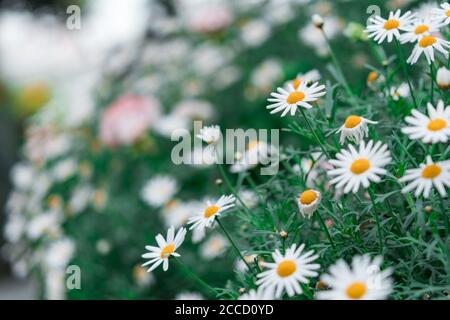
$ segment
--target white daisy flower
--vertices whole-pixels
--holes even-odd
[[[323,300],[381,300],[386,299],[392,290],[392,281],[390,277],[392,273],[392,269],[388,269],[381,271],[380,268],[383,258],[379,256],[373,259],[368,255],[353,257],[351,268],[342,258],[329,268],[329,274],[325,274],[321,276],[321,280],[332,289],[317,292],[317,298]]]
[[[285,290],[290,297],[296,294],[301,294],[302,290],[299,283],[309,284],[309,281],[307,277],[315,277],[319,274],[315,270],[320,269],[320,264],[311,263],[320,256],[314,254],[312,250],[302,254],[302,253],[306,245],[302,244],[297,248],[297,244],[293,244],[288,250],[287,248],[285,255],[282,255],[278,249],[272,254],[275,263],[269,263],[263,262],[263,266],[270,269],[257,275],[259,279],[255,282],[262,289],[266,290],[268,294],[274,294],[274,296],[278,298],[282,296],[282,295]]]
[[[245,150],[237,153],[236,158],[237,162],[230,167],[230,172],[235,173],[244,171],[249,170],[255,167],[259,164],[266,164],[272,154],[273,157],[277,152],[274,146],[266,143],[266,142],[258,140],[251,140],[246,146]]]
[[[445,2],[440,5],[440,8],[435,8],[432,12],[433,18],[438,22],[442,24],[442,26],[444,26],[450,24],[450,4],[447,2]]]
[[[390,163],[391,160],[390,153],[386,144],[383,144],[379,141],[375,143],[371,140],[366,144],[362,141],[357,151],[353,145],[348,146],[349,150],[342,149],[336,156],[337,159],[333,159],[328,162],[336,168],[327,172],[331,176],[335,176],[329,183],[336,184],[336,188],[344,188],[343,192],[348,194],[351,190],[354,194],[358,191],[361,185],[365,188],[369,187],[371,181],[377,183],[381,181],[379,176],[387,173],[383,167]]]
[[[257,290],[253,289],[252,289],[246,293],[242,294],[238,299],[239,300],[273,300],[274,297],[271,294],[271,293],[263,288],[259,287]]]
[[[193,292],[184,292],[180,293],[175,296],[175,300],[204,300],[203,296],[199,293]]]
[[[442,67],[437,70],[436,78],[436,82],[439,88],[443,90],[446,90],[450,88],[450,70],[444,67]]]
[[[151,259],[143,264],[142,263],[142,267],[147,267],[145,266],[151,265],[147,271],[147,272],[151,272],[156,268],[163,262],[163,270],[167,272],[169,265],[169,260],[170,256],[181,257],[176,251],[183,242],[187,231],[185,228],[180,228],[175,236],[175,229],[172,225],[168,230],[166,239],[159,233],[155,238],[159,247],[151,246],[148,245],[144,247],[151,252],[143,253],[142,258]]]
[[[216,144],[220,141],[221,137],[221,134],[220,127],[217,125],[213,126],[207,126],[200,129],[200,133],[195,137],[199,138],[205,142],[209,144]]]
[[[450,135],[450,106],[444,107],[444,102],[440,99],[435,109],[431,103],[427,103],[428,115],[425,115],[415,109],[412,110],[412,116],[406,116],[405,121],[412,126],[402,128],[403,133],[409,136],[410,139],[419,139],[425,143],[440,143],[438,142],[446,143]]]
[[[382,43],[387,38],[387,42],[391,42],[395,38],[400,39],[400,30],[405,31],[405,30],[414,18],[415,15],[409,11],[402,15],[401,14],[401,10],[397,10],[396,12],[389,12],[389,18],[385,19],[379,16],[376,16],[369,19],[369,24],[365,30],[368,34],[368,38],[373,38],[374,41],[378,41],[378,43]]]
[[[174,194],[178,191],[178,184],[175,178],[170,176],[162,175],[158,175],[147,181],[141,191],[141,196],[142,200],[146,202],[150,206],[154,207],[158,207],[164,204],[172,198]]]
[[[447,60],[448,56],[448,52],[446,48],[450,48],[450,42],[432,35],[426,35],[421,38],[417,43],[414,48],[410,56],[407,60],[407,63],[411,64],[415,64],[423,53],[424,53],[427,60],[428,64],[430,64],[435,61],[434,54],[435,49],[440,52],[444,55]]]
[[[293,85],[294,84],[289,84],[289,87],[286,91],[284,88],[280,87],[277,89],[278,93],[272,91],[271,96],[274,98],[269,98],[268,102],[274,102],[266,107],[268,109],[274,109],[269,113],[273,114],[283,111],[281,115],[283,118],[289,111],[292,116],[297,112],[298,107],[302,107],[308,109],[312,108],[311,102],[315,102],[322,96],[326,94],[324,85],[320,85],[316,82],[308,86],[306,82],[301,82],[296,90]]]
[[[355,115],[349,115],[346,119],[343,125],[339,129],[336,133],[340,133],[340,143],[344,145],[345,139],[352,141],[357,144],[358,144],[362,141],[364,137],[368,137],[368,124],[377,124],[377,122],[369,120],[359,116]]]
[[[400,39],[401,43],[415,42],[420,40],[424,36],[430,35],[439,31],[439,25],[429,17],[427,16],[425,17],[416,19],[409,25],[404,28],[405,33],[401,34]]]
[[[321,193],[318,191],[310,189],[308,189],[301,193],[298,197],[298,204],[299,210],[303,217],[307,217],[310,218],[319,205],[321,198]]]
[[[394,101],[399,101],[401,97],[402,98],[406,98],[410,95],[410,91],[409,87],[407,83],[402,83],[397,87],[391,87],[389,94]]]
[[[430,156],[427,156],[425,164],[421,164],[419,168],[411,169],[406,170],[405,175],[399,180],[402,182],[410,182],[401,191],[405,193],[415,189],[414,195],[417,197],[423,193],[424,197],[428,199],[432,187],[434,186],[442,197],[446,197],[447,195],[445,188],[450,186],[450,160],[439,162],[433,162]]]
[[[203,230],[203,232],[205,228],[209,228],[213,225],[216,216],[220,216],[221,213],[231,208],[235,205],[235,197],[232,195],[224,196],[226,195],[220,197],[218,201],[214,203],[207,200],[206,206],[204,206],[202,210],[188,220],[188,224],[191,224],[190,230],[195,229]]]

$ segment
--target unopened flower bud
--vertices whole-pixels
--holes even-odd
[[[446,90],[450,88],[450,70],[444,67],[442,67],[438,69],[436,76],[436,81],[439,88],[443,90]]]
[[[244,288],[240,288],[239,290],[239,294],[241,294],[241,295],[245,293],[246,291],[246,289]]]
[[[426,206],[424,209],[426,213],[430,213],[432,211],[432,207],[430,206]]]
[[[323,17],[317,14],[314,14],[312,17],[312,21],[315,26],[320,29],[322,29],[323,25],[324,25],[324,21]]]
[[[280,237],[283,238],[287,238],[288,234],[286,231],[283,230],[279,232]]]
[[[219,178],[215,180],[215,184],[217,185],[221,185],[223,182],[223,180]]]

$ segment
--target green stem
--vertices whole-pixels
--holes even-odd
[[[430,100],[431,104],[435,105],[434,104],[433,100],[434,96],[434,66],[432,62],[430,65],[430,69],[431,85]]]
[[[317,216],[323,229],[327,236],[333,249],[336,250],[336,248],[335,244],[323,219],[318,211],[315,212],[315,213]]]
[[[307,124],[314,137],[322,150],[329,160],[331,158],[329,154],[326,150],[318,136],[312,126],[303,110],[303,108],[299,108],[301,113]]]
[[[376,222],[380,248],[380,252],[382,255],[383,251],[383,238],[380,221],[379,219],[379,215],[375,202],[375,196],[371,188],[369,186],[368,190],[374,211],[374,215]]]
[[[222,230],[224,234],[225,234],[233,248],[234,248],[240,258],[245,264],[250,272],[251,269],[252,270],[250,266],[245,259],[241,252],[236,245],[229,234],[224,227],[222,223],[218,217],[215,218],[217,219],[215,219]]]
[[[441,210],[441,214],[444,221],[445,230],[446,238],[448,239],[450,233],[449,218],[446,213],[443,197],[439,194],[440,204]]]
[[[417,109],[418,107],[411,82],[409,76],[407,68],[406,61],[404,56],[403,51],[399,42],[395,37],[395,41],[397,49],[399,55],[402,68],[403,72],[408,84],[411,96],[412,97],[415,108]]]
[[[222,165],[218,164],[219,170],[224,181],[228,188],[236,198],[239,201],[246,212],[248,214],[250,214],[250,212],[248,208],[238,194],[235,189],[232,185]]]
[[[214,294],[214,296],[218,296],[218,292],[213,288],[206,283],[201,279],[188,267],[182,262],[178,258],[174,257],[174,259],[177,263],[183,270],[184,272],[188,274],[206,290]]]
[[[303,284],[304,283],[300,283],[303,293],[309,300],[314,300],[314,294],[313,294],[308,286]]]

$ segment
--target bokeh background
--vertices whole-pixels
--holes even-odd
[[[175,0],[3,1],[0,6],[0,217],[4,232],[0,262],[0,298],[174,298],[180,286],[190,287],[184,275],[170,270],[167,276],[159,272],[156,277],[169,276],[175,280],[158,286],[158,281],[138,267],[144,244],[153,243],[153,237],[171,223],[181,224],[186,217],[179,210],[206,196],[210,187],[218,177],[217,172],[207,166],[176,166],[170,163],[170,133],[177,128],[191,128],[193,120],[202,119],[207,124],[219,124],[224,128],[279,128],[287,126],[283,119],[268,115],[264,108],[266,99],[273,88],[310,70],[317,70],[324,82],[333,77],[326,43],[311,22],[311,16],[316,13],[325,17],[325,30],[356,92],[365,90],[374,48],[368,45],[362,31],[373,5],[379,7],[382,13],[392,9],[414,7],[426,12],[432,4],[426,1],[396,0],[381,1],[369,0],[340,1],[274,0],[220,1],[208,0]],[[218,237],[191,244],[191,253],[186,255],[187,261],[206,261],[198,272],[218,286],[225,286],[236,265],[233,255],[224,250],[224,240]],[[150,105],[148,130],[136,137],[124,128],[123,136],[113,137],[102,129],[106,111],[115,105],[137,103],[135,97],[147,98],[144,104]],[[162,173],[177,177],[178,193],[168,202],[158,206],[149,205],[141,195],[145,181]],[[79,265],[83,271],[83,289],[65,292],[62,269],[70,262]],[[69,15],[66,8],[76,4],[81,10],[81,29],[72,30],[67,26]],[[298,145],[297,137],[282,134],[283,145]],[[61,264],[49,266],[48,260],[57,259]]]

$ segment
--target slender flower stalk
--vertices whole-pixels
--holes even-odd
[[[370,194],[370,199],[372,203],[374,215],[376,221],[377,227],[378,236],[379,240],[380,252],[381,255],[383,252],[383,236],[380,222],[379,215],[375,201],[376,198],[372,190],[373,189],[369,187],[368,190],[369,196]]]
[[[324,231],[327,236],[334,251],[336,250],[336,247],[334,242],[328,229],[328,228],[325,223],[319,212],[319,210],[318,210],[314,213],[316,214],[321,225]]]
[[[243,201],[239,195],[236,191],[228,177],[222,165],[218,163],[218,167],[222,177],[224,181],[228,188],[240,203],[244,209],[247,214],[250,214],[250,212],[244,201]]]
[[[418,108],[418,106],[413,89],[409,76],[407,68],[406,60],[402,49],[399,41],[396,37],[395,40],[397,51],[399,55],[400,61],[404,75],[407,81],[409,88],[411,96],[412,97],[415,108]]]
[[[174,259],[178,265],[184,272],[190,276],[203,288],[208,292],[212,293],[214,296],[214,297],[218,295],[218,293],[215,289],[210,286],[199,277],[188,267],[179,259],[178,258],[174,258]]]
[[[322,150],[327,157],[328,158],[330,158],[330,155],[323,144],[321,140],[313,128],[304,111],[302,110],[304,109],[300,109],[300,111],[314,137]]]

